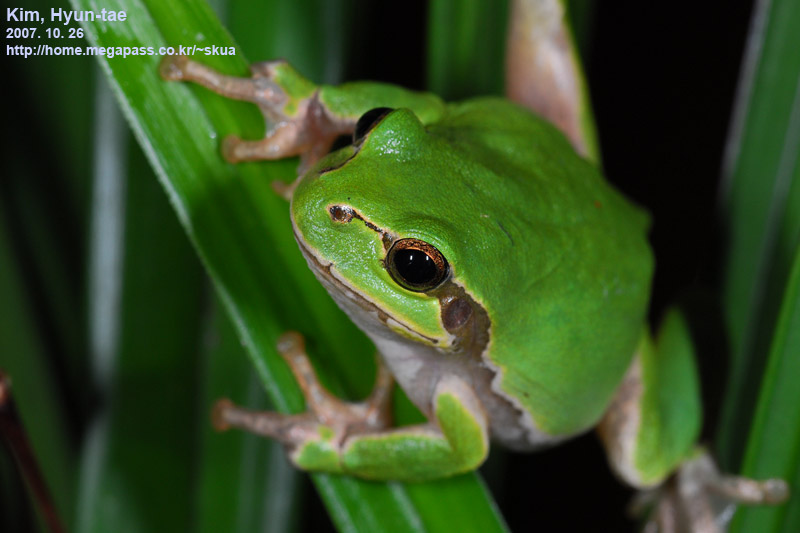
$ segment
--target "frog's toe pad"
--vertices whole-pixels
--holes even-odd
[[[159,73],[162,79],[169,81],[180,81],[186,78],[184,72],[189,60],[188,56],[182,55],[168,55],[163,58],[159,66]]]
[[[212,409],[211,416],[212,425],[214,429],[221,432],[230,429],[231,426],[226,417],[226,412],[231,409],[234,405],[228,398],[222,398],[217,401]]]

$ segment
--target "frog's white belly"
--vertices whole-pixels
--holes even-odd
[[[414,404],[428,416],[432,416],[431,406],[436,385],[442,377],[455,375],[472,386],[487,412],[492,438],[513,450],[532,450],[556,444],[565,438],[546,434],[537,428],[532,419],[496,391],[493,385],[494,372],[482,364],[480,371],[463,361],[464,356],[449,354],[409,340],[385,330],[376,332],[369,331],[360,320],[350,315],[354,320],[372,339],[395,378]]]

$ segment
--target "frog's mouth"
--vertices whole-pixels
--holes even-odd
[[[454,339],[452,334],[446,333],[444,337],[438,338],[423,334],[381,308],[374,302],[365,297],[349,284],[338,276],[331,262],[326,262],[309,249],[298,235],[298,230],[294,226],[293,231],[296,241],[311,270],[344,312],[368,334],[379,333],[375,323],[375,318],[385,327],[401,335],[432,346],[445,349],[453,344]]]

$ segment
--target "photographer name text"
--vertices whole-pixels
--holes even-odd
[[[40,11],[18,8],[7,8],[6,17],[7,22],[24,22],[44,24],[46,21],[68,25],[73,22],[89,22],[93,21],[116,22],[123,22],[127,20],[127,13],[123,10],[118,11],[108,10],[104,8],[98,11],[86,10],[71,10],[60,8],[51,8],[48,20]]]

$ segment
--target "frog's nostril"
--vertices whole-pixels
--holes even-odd
[[[332,220],[336,222],[344,223],[348,223],[352,221],[354,214],[352,209],[346,206],[334,205],[329,208],[329,212]]]

